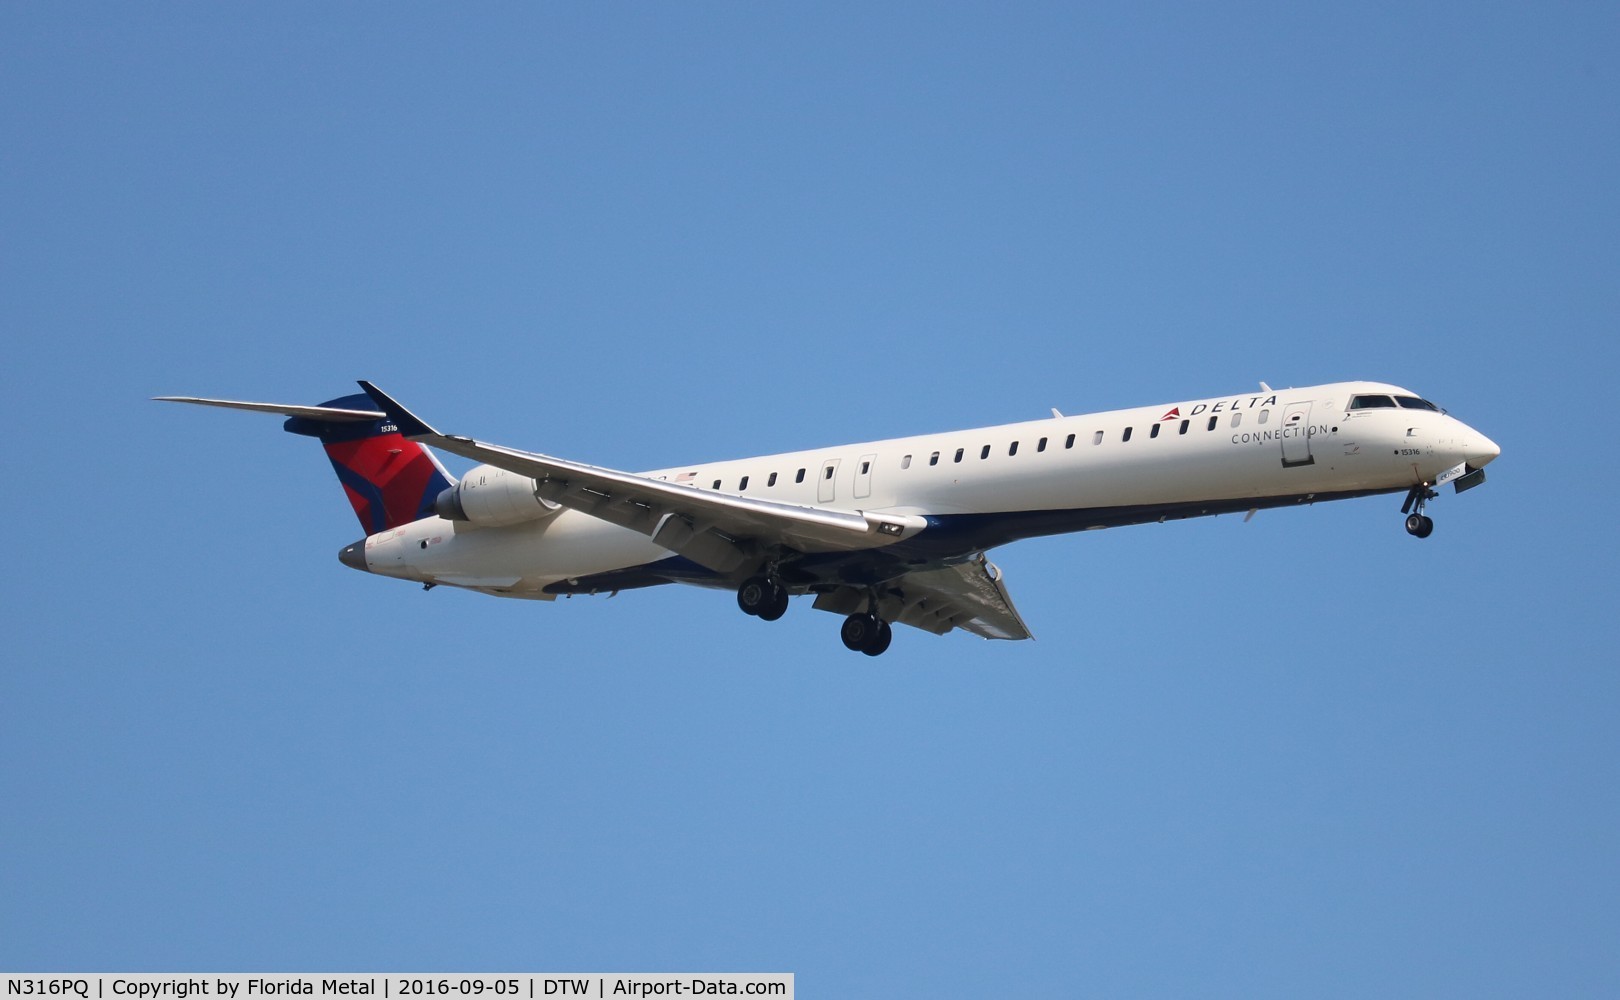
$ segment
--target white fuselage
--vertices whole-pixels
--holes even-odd
[[[1197,400],[655,470],[642,475],[693,488],[799,505],[923,517],[930,526],[893,544],[911,546],[923,558],[947,562],[1017,537],[1402,490],[1429,484],[1464,462],[1480,468],[1499,453],[1490,439],[1441,411],[1412,408],[1349,409],[1351,398],[1364,394],[1414,395],[1382,383],[1349,382]],[[494,528],[430,517],[367,538],[364,551],[369,571],[421,582],[463,586],[506,596],[544,598],[575,589],[600,589],[589,582],[646,567],[649,574],[626,585],[666,582],[654,568],[675,558],[643,534],[564,508],[540,519]],[[667,579],[732,587],[733,579],[698,574]]]

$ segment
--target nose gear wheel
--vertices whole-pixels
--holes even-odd
[[[1434,523],[1431,517],[1414,513],[1407,517],[1405,524],[1407,532],[1417,538],[1425,538],[1432,534]]]
[[[1414,487],[1410,490],[1401,510],[1403,514],[1407,514],[1405,522],[1405,529],[1411,535],[1418,538],[1427,538],[1434,531],[1434,521],[1423,513],[1427,502],[1439,496],[1425,484]]]

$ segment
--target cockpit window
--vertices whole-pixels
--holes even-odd
[[[1349,409],[1354,410],[1380,408],[1395,408],[1396,404],[1389,395],[1358,395],[1351,398]]]
[[[1440,408],[1428,401],[1417,397],[1397,396],[1396,401],[1401,408],[1424,410],[1440,412]]]

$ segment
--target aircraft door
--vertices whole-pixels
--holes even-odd
[[[863,499],[870,496],[872,474],[877,458],[875,454],[860,456],[854,481],[853,496],[857,499]]]
[[[1310,447],[1310,424],[1309,419],[1312,403],[1307,401],[1287,404],[1282,415],[1282,463],[1285,468],[1305,466],[1315,463]]]
[[[835,497],[836,478],[841,459],[827,459],[823,464],[818,482],[818,502],[826,504],[834,503]]]

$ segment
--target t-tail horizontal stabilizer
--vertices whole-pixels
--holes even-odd
[[[455,483],[429,450],[402,435],[397,422],[385,408],[372,409],[373,401],[369,395],[353,394],[315,406],[225,400],[183,396],[154,397],[160,400],[276,414],[288,417],[283,426],[287,432],[319,439],[363,528],[368,535],[399,527],[433,514],[434,503],[439,494]]]
[[[183,396],[162,396],[153,398],[157,401],[168,401],[260,412],[273,413],[286,416],[338,423],[372,421],[382,418],[385,414],[377,410],[341,408],[328,405],[314,406],[239,401]],[[352,396],[344,399],[359,399],[365,401],[362,397]]]
[[[441,437],[442,435],[413,414],[402,405],[369,382],[359,379],[358,383],[372,401],[385,413],[403,436],[410,439],[425,437]]]

